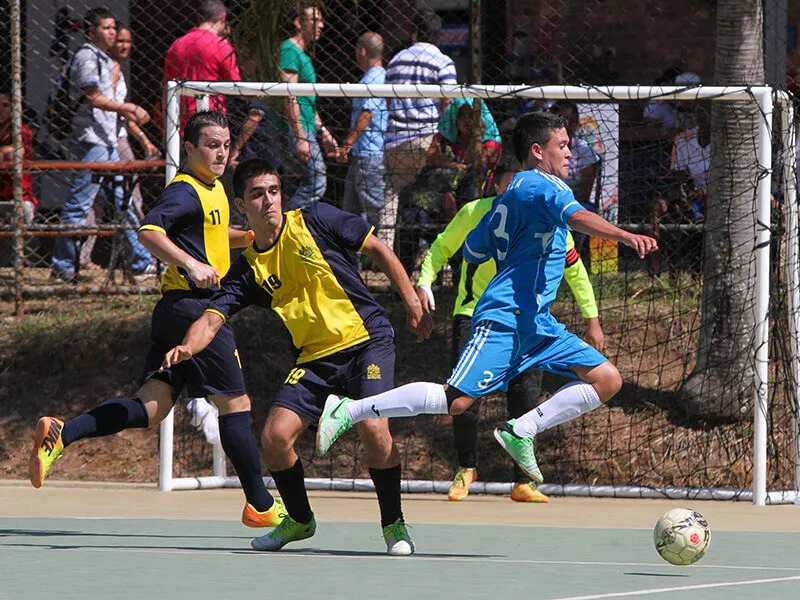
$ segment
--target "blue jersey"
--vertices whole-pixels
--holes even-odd
[[[576,201],[570,187],[561,179],[535,169],[518,173],[513,179],[506,192],[496,198],[492,208],[466,238],[463,253],[468,262],[481,263],[494,258],[498,270],[475,307],[472,321],[492,320],[524,332],[553,337],[557,336],[565,329],[550,313],[549,308],[556,296],[564,271],[569,215],[584,208]]]

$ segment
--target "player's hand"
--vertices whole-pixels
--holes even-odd
[[[235,148],[231,148],[228,160],[228,165],[230,168],[234,168],[239,165],[239,161],[240,149],[233,147]]]
[[[407,307],[406,316],[407,314],[407,325],[408,329],[417,335],[418,342],[422,342],[430,337],[433,323],[429,313],[423,311],[421,306]]]
[[[216,284],[220,278],[219,272],[213,267],[195,260],[191,260],[185,267],[190,279],[199,288],[204,289]]]
[[[189,347],[184,345],[179,345],[167,352],[161,366],[160,371],[171,368],[171,367],[192,357],[193,354]]]
[[[656,240],[649,236],[635,234],[629,233],[623,241],[624,244],[634,249],[642,260],[648,253],[649,253],[658,249],[658,245]]]
[[[436,308],[434,296],[430,287],[429,286],[419,285],[416,289],[417,295],[422,306],[423,311],[427,313],[430,312],[435,311]]]
[[[604,350],[605,341],[604,338],[604,333],[600,325],[599,318],[588,318],[584,338],[586,342],[587,342],[597,350],[601,352]]]
[[[311,159],[311,153],[310,144],[308,140],[303,138],[297,140],[297,155],[299,159],[303,162],[309,162]]]

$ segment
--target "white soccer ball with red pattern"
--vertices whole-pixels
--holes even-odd
[[[690,509],[678,508],[669,511],[657,520],[654,530],[654,541],[656,549],[663,559],[674,565],[683,566],[689,565],[698,561],[706,554],[710,541],[710,532],[707,521],[701,514]]]

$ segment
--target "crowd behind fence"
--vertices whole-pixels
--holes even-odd
[[[690,87],[712,80],[715,6],[693,11],[676,0],[617,11],[597,1],[521,3],[473,1],[359,1],[238,0],[162,3],[109,1],[105,9],[90,3],[47,3],[31,0],[21,4],[21,64],[1,63],[20,69],[23,81],[23,124],[20,135],[26,161],[22,187],[24,222],[12,224],[10,89],[0,89],[0,144],[4,149],[0,195],[0,269],[16,263],[7,240],[15,228],[24,234],[23,279],[26,289],[55,289],[63,283],[94,290],[114,260],[139,282],[150,286],[157,267],[133,234],[146,209],[158,199],[164,146],[164,89],[167,79],[185,79],[307,82],[549,84],[673,84]],[[656,258],[648,268],[655,277],[663,270],[696,270],[702,233],[703,199],[711,153],[707,104],[650,99],[618,106],[616,149],[602,148],[593,131],[593,108],[555,101],[493,100],[477,103],[366,99],[354,105],[328,98],[299,97],[291,100],[212,98],[211,107],[228,111],[233,137],[231,167],[246,157],[261,156],[279,167],[289,208],[322,199],[366,216],[412,268],[427,245],[466,201],[495,193],[492,174],[503,153],[509,153],[514,120],[533,109],[553,110],[567,117],[574,148],[569,182],[582,204],[602,212],[601,176],[614,163],[618,171],[617,222],[666,232],[665,247],[694,246],[687,254]],[[794,8],[780,12],[780,2],[763,14],[768,45],[787,38],[780,20],[792,22]],[[794,53],[789,53],[780,73],[795,73]],[[189,98],[182,105],[184,121],[194,106]],[[10,58],[10,30],[0,52]],[[105,235],[109,225],[122,230],[118,237]],[[363,134],[358,117],[371,114]],[[134,279],[126,276],[116,287],[126,288]],[[587,262],[591,257],[588,243],[581,250]],[[111,102],[99,108],[98,94]]]

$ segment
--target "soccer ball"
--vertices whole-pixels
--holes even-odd
[[[707,551],[710,541],[710,532],[707,522],[703,516],[695,511],[683,508],[677,508],[669,511],[657,520],[654,530],[654,541],[656,549],[663,559],[672,564],[682,566],[693,564],[701,559]]]

